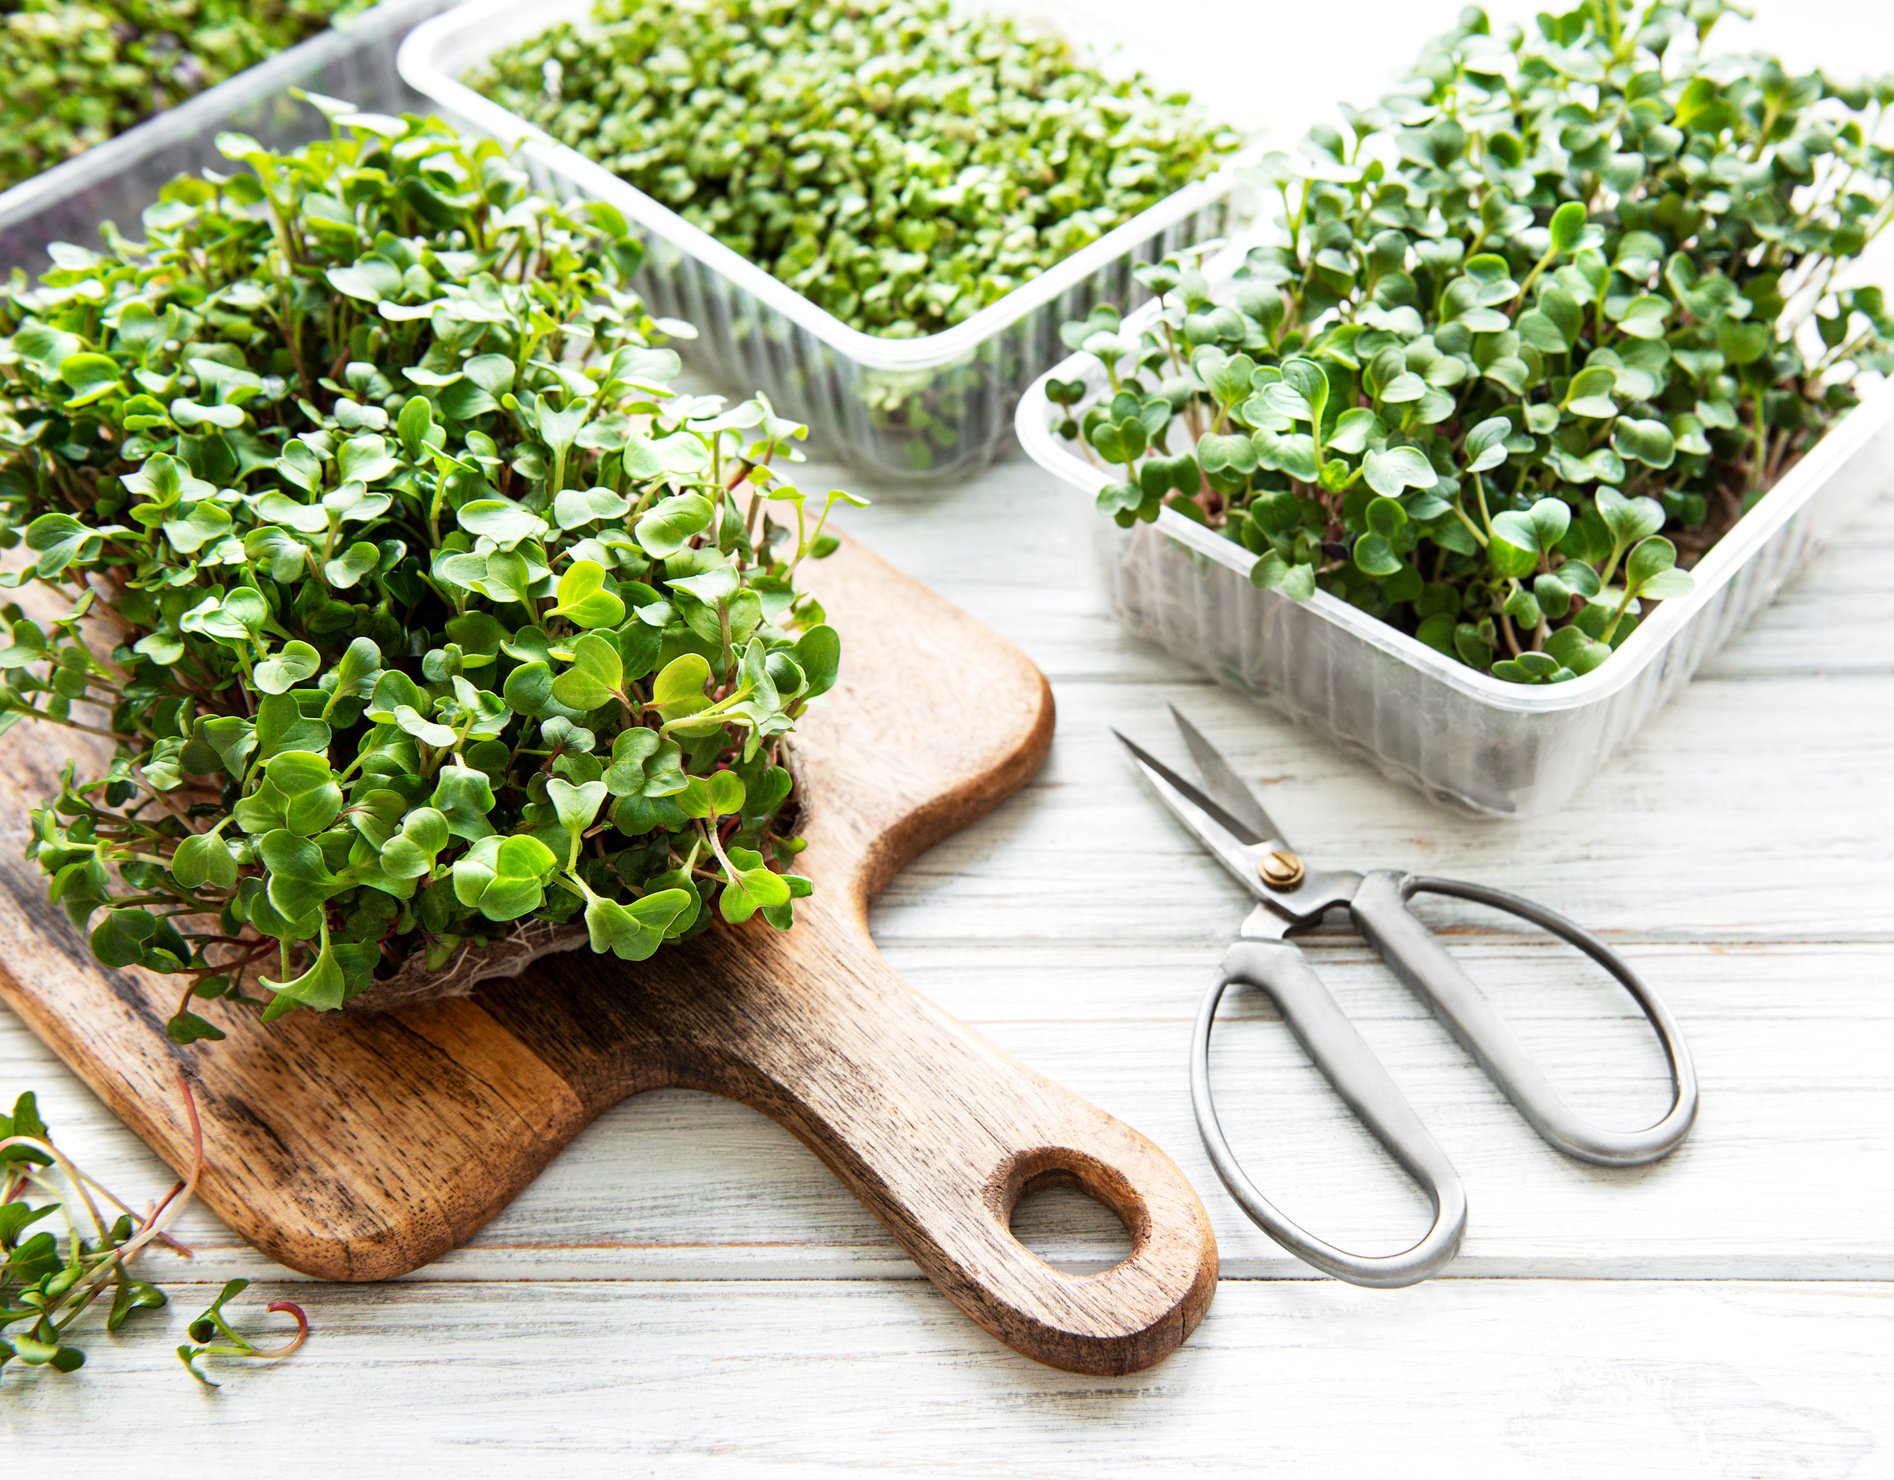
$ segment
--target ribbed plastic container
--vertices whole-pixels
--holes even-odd
[[[540,189],[611,202],[632,222],[650,248],[640,291],[657,312],[687,319],[701,331],[704,355],[739,385],[764,389],[782,413],[808,423],[821,440],[877,474],[913,479],[942,479],[981,467],[1007,438],[1017,398],[1039,368],[1062,353],[1058,327],[1103,300],[1126,306],[1143,296],[1130,276],[1133,265],[1227,233],[1247,213],[1248,197],[1234,171],[1260,152],[1247,149],[1212,176],[1176,192],[960,324],[938,334],[908,339],[885,338],[854,329],[647,195],[463,84],[460,79],[505,47],[592,12],[592,0],[473,0],[417,28],[400,49],[402,77],[452,121],[506,142],[520,142]],[[1068,36],[1108,68],[1142,60],[1128,43],[1104,30],[1076,4],[1041,1],[980,6],[981,11],[1013,14]],[[1163,76],[1155,64],[1149,70],[1157,85],[1186,88],[1186,78]]]
[[[110,219],[130,231],[163,184],[180,172],[224,164],[214,147],[215,135],[224,131],[246,132],[271,147],[288,147],[325,134],[328,126],[316,108],[287,94],[292,86],[345,99],[363,108],[384,111],[412,107],[416,100],[400,81],[394,62],[398,42],[414,25],[446,8],[453,0],[388,0],[354,16],[77,156],[0,193],[0,269],[42,266],[47,244],[58,241],[95,246],[101,224]]]
[[[1055,430],[1064,413],[1044,395],[1047,379],[1084,380],[1096,395],[1104,380],[1095,360],[1076,354],[1040,378],[1023,397],[1016,419],[1020,440],[1036,463],[1067,486],[1113,610],[1125,624],[1190,664],[1259,697],[1437,800],[1480,815],[1511,818],[1543,814],[1559,807],[1750,619],[1839,527],[1894,481],[1894,387],[1880,385],[1839,423],[1695,566],[1693,594],[1658,604],[1610,658],[1590,673],[1554,686],[1515,685],[1468,668],[1323,591],[1304,604],[1249,584],[1255,556],[1225,537],[1166,509],[1155,523],[1121,529],[1093,506],[1097,493],[1113,479]]]

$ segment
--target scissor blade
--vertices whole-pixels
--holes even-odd
[[[1204,846],[1253,892],[1259,892],[1250,844],[1245,838],[1250,829],[1240,820],[1229,816],[1212,798],[1114,728],[1113,732],[1128,750],[1159,797]]]
[[[1170,710],[1203,780],[1204,789],[1224,814],[1241,824],[1248,834],[1246,840],[1252,844],[1268,842],[1286,846],[1286,838],[1251,791],[1214,745],[1172,704]]]

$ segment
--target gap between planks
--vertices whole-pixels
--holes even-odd
[[[1733,1480],[1884,1475],[1894,1398],[1882,1375],[1894,1361],[1894,1286],[1438,1281],[1407,1292],[1360,1291],[1329,1281],[1227,1284],[1196,1336],[1161,1366],[1125,1379],[1086,1378],[1040,1368],[988,1339],[929,1289],[911,1282],[811,1282],[771,1287],[704,1281],[610,1290],[592,1283],[336,1287],[308,1292],[314,1335],[292,1361],[270,1370],[221,1368],[222,1394],[194,1392],[166,1345],[150,1335],[100,1342],[87,1370],[63,1381],[11,1384],[0,1434],[59,1433],[66,1465],[124,1458],[125,1433],[138,1431],[140,1467],[166,1476],[200,1464],[205,1443],[268,1445],[301,1474],[374,1460],[384,1474],[438,1473],[443,1461],[491,1474],[508,1450],[556,1460],[561,1475],[637,1473],[826,1476],[845,1472],[1111,1480],[1120,1475],[1273,1473],[1352,1477],[1558,1476],[1560,1480]]]

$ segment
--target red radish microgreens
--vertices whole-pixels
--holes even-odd
[[[163,1289],[143,1276],[148,1248],[156,1243],[187,1259],[191,1253],[166,1233],[189,1202],[203,1170],[203,1135],[187,1079],[177,1079],[192,1137],[192,1159],[186,1174],[153,1207],[138,1213],[84,1171],[52,1139],[31,1092],[19,1096],[10,1114],[0,1114],[0,1379],[11,1364],[69,1374],[86,1361],[80,1330],[89,1311],[105,1309],[104,1328],[114,1334],[135,1318],[142,1325],[169,1302]],[[276,1347],[258,1347],[232,1326],[223,1308],[249,1281],[230,1281],[212,1308],[188,1328],[195,1344],[179,1348],[179,1356],[199,1381],[210,1381],[193,1363],[207,1355],[272,1360],[292,1353],[308,1335],[308,1321],[299,1307],[288,1301],[271,1302],[268,1311],[291,1316],[296,1330]]]
[[[687,326],[651,317],[634,288],[642,250],[614,210],[539,199],[499,146],[464,141],[437,121],[366,115],[324,98],[332,136],[287,154],[229,134],[219,144],[236,169],[176,179],[145,215],[139,240],[108,231],[104,252],[61,246],[41,279],[0,290],[0,546],[19,551],[4,582],[27,590],[1,613],[0,728],[28,717],[72,731],[75,759],[57,796],[33,814],[32,854],[100,962],[174,974],[183,993],[169,1030],[181,1043],[224,1033],[193,1008],[205,999],[328,1011],[401,970],[436,971],[467,953],[560,926],[625,960],[639,961],[722,918],[788,928],[799,895],[783,742],[806,707],[836,682],[840,641],[795,573],[835,544],[825,522],[845,493],[813,501],[779,475],[805,433],[759,398],[734,405],[672,389]]]

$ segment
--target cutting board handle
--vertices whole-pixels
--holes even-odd
[[[725,986],[714,1023],[699,1018],[707,997],[689,993],[674,1000],[687,1019],[656,1023],[662,1004],[647,1000],[643,1014],[673,1049],[677,1081],[752,1103],[794,1132],[876,1213],[928,1276],[974,1320],[1021,1353],[1071,1371],[1116,1375],[1149,1367],[1178,1346],[1201,1319],[1214,1292],[1218,1253],[1202,1202],[1173,1161],[1146,1137],[1012,1058],[913,990],[883,962],[864,928],[811,911],[797,925],[797,952],[758,952],[758,965],[775,956],[791,979],[756,970]],[[1041,1260],[1011,1233],[1010,1217],[1021,1196],[1049,1183],[1072,1183],[1121,1217],[1134,1245],[1125,1261],[1096,1273],[1070,1273]]]

